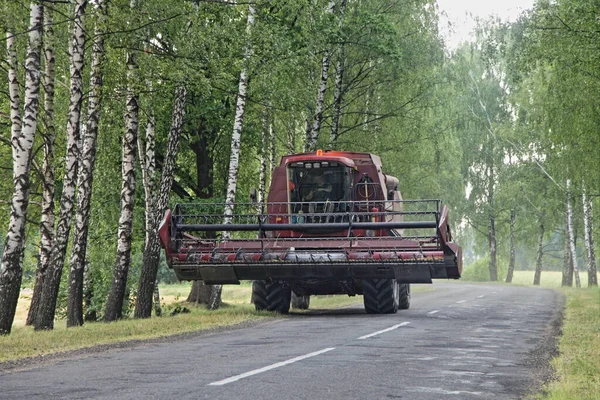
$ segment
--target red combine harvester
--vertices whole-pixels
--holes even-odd
[[[180,204],[167,212],[159,232],[169,265],[180,280],[202,280],[208,284],[239,284],[241,280],[253,280],[253,300],[257,309],[287,313],[291,303],[299,308],[308,308],[310,295],[338,294],[363,295],[367,313],[395,313],[399,309],[408,309],[410,302],[410,283],[432,283],[432,279],[459,279],[462,271],[462,249],[452,241],[447,208],[438,200],[403,201],[398,188],[398,179],[383,173],[380,157],[371,154],[317,150],[317,152],[284,156],[272,176],[271,185],[266,203],[224,204]]]

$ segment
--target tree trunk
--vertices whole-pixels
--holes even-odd
[[[209,140],[213,139],[214,130],[206,125],[206,120],[201,117],[198,133],[198,138],[193,144],[192,148],[196,156],[197,182],[200,197],[205,199],[212,198],[214,194],[214,166],[213,157],[209,147]],[[199,304],[204,304],[208,305],[214,288],[214,285],[205,285],[203,281],[194,281],[188,297],[186,301]],[[205,238],[216,239],[216,232],[205,232]]]
[[[127,58],[127,80],[128,84],[126,106],[125,123],[126,131],[123,139],[121,206],[118,233],[117,255],[114,268],[111,289],[108,296],[104,318],[107,323],[122,318],[122,309],[126,288],[128,273],[131,261],[132,229],[135,186],[135,171],[137,139],[139,123],[139,95],[137,84],[138,67],[136,53],[130,52]]]
[[[150,318],[152,309],[152,296],[155,289],[158,267],[160,259],[160,243],[158,235],[158,228],[162,217],[168,205],[179,146],[180,135],[183,128],[183,121],[185,113],[186,90],[183,86],[176,89],[172,120],[162,172],[159,193],[153,200],[150,234],[144,248],[143,263],[139,283],[134,315],[137,318]]]
[[[328,76],[330,61],[330,57],[329,50],[325,50],[321,66],[321,76],[317,95],[314,115],[312,125],[305,144],[305,151],[308,152],[315,151],[320,130],[323,118],[325,95],[327,87]],[[329,2],[327,13],[332,14],[335,4],[334,0]]]
[[[593,233],[593,206],[592,199],[587,197],[586,191],[584,186],[582,195],[584,219],[584,239],[587,258],[588,280],[588,287],[598,286],[596,265]]]
[[[570,249],[568,230],[568,224],[565,224],[564,235],[564,246],[563,261],[562,284],[560,285],[565,286],[572,287],[573,283],[573,267]]]
[[[43,286],[43,278],[49,262],[53,241],[55,214],[55,206],[54,199],[55,187],[54,164],[55,127],[54,123],[55,61],[53,19],[53,11],[51,7],[44,10],[44,46],[45,68],[43,86],[45,94],[44,101],[45,118],[44,118],[45,132],[43,136],[44,144],[44,150],[42,172],[42,179],[43,185],[40,230],[40,246],[39,259],[31,302],[27,318],[26,325],[32,325],[36,317]]]
[[[142,135],[138,135],[138,155],[140,167],[142,174],[142,183],[144,188],[145,198],[145,235],[144,248],[146,248],[146,244],[150,242],[153,229],[152,221],[153,215],[156,184],[156,155],[155,151],[156,139],[156,124],[153,110],[148,110],[148,119],[146,127],[146,137],[144,142]],[[158,286],[158,280],[154,285],[153,297],[155,314],[158,316],[162,316],[162,310],[160,302],[160,294]],[[147,85],[151,89],[153,83],[148,81]]]
[[[341,44],[336,65],[335,87],[334,91],[333,108],[332,127],[329,146],[330,150],[336,147],[339,134],[339,130],[341,114],[341,106],[343,93],[344,61],[345,53],[343,44]],[[341,31],[346,5],[346,0],[341,0],[340,5],[339,25],[338,27]]]
[[[263,129],[261,137],[261,149],[260,162],[261,160],[259,175],[258,203],[263,203],[266,197],[266,189],[268,176],[270,156],[269,152],[272,147],[268,145],[270,138],[270,132],[272,129],[269,116],[265,109],[263,116]]]
[[[80,326],[84,324],[83,311],[83,289],[85,261],[87,250],[88,230],[91,212],[91,205],[93,178],[96,158],[96,145],[99,121],[103,80],[102,61],[104,54],[104,31],[103,27],[105,23],[106,7],[104,0],[98,0],[95,6],[98,11],[98,18],[94,32],[94,41],[92,49],[91,69],[86,128],[82,136],[82,152],[80,162],[78,180],[78,194],[77,199],[78,203],[75,222],[74,238],[70,261],[69,290],[67,308],[67,327]]]
[[[225,223],[229,222],[233,213],[233,203],[234,205],[237,189],[237,184],[239,165],[241,134],[246,101],[247,87],[247,71],[251,56],[252,50],[250,37],[255,18],[255,10],[253,5],[249,5],[248,11],[246,32],[247,36],[247,42],[245,52],[244,64],[240,73],[239,83],[234,124],[232,136],[226,196],[226,206],[224,211],[225,219]],[[224,232],[224,237],[229,237],[228,232]]]
[[[510,220],[510,252],[509,265],[506,279],[506,283],[510,283],[512,282],[515,266],[515,257],[516,253],[515,244],[515,228],[516,212],[514,208],[513,208],[510,215],[511,219]]]
[[[43,6],[32,0],[30,7],[30,23],[28,52],[25,65],[26,75],[24,109],[22,121],[19,113],[20,101],[16,65],[16,53],[12,31],[7,33],[8,71],[10,104],[12,157],[13,161],[13,183],[14,187],[11,205],[11,214],[0,267],[0,335],[6,335],[10,333],[16,310],[21,284],[27,210],[29,202],[30,170],[32,149],[37,126],[38,98],[40,83],[40,55],[42,42]]]
[[[543,259],[543,239],[545,231],[545,227],[544,226],[542,217],[540,219],[538,235],[538,244],[536,262],[536,267],[533,284],[539,286],[541,282],[542,263]]]
[[[576,287],[580,289],[581,285],[578,268],[577,261],[577,256],[576,251],[574,230],[573,223],[573,214],[571,202],[570,179],[567,179],[566,183],[567,195],[567,231],[569,239],[569,244],[571,259],[573,266],[573,272],[575,277]]]
[[[83,84],[82,73],[84,65],[85,38],[84,25],[84,17],[87,0],[76,0],[72,36],[70,48],[70,73],[71,77],[69,110],[67,122],[67,152],[60,206],[60,212],[49,264],[43,279],[43,286],[42,295],[34,324],[36,330],[47,329],[53,329],[56,305],[64,262],[70,233],[75,197],[76,182],[78,171],[78,164],[80,153],[79,143],[80,139],[80,118],[83,99]]]

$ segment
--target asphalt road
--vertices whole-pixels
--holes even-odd
[[[433,284],[434,291],[413,293],[411,308],[394,315],[366,315],[361,307],[298,314],[250,327],[160,343],[151,343],[59,360],[32,369],[0,372],[0,399],[58,398],[63,399],[278,399],[519,399],[538,384],[553,344],[550,327],[563,306],[561,297],[551,290],[491,285],[453,284]]]

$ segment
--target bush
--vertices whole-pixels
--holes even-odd
[[[462,275],[462,279],[470,281],[483,282],[490,281],[489,266],[489,256],[485,256],[464,267]],[[506,276],[508,268],[507,263],[500,259],[497,259],[497,264],[498,280],[503,281]]]

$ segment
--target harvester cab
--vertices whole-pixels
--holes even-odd
[[[253,280],[253,298],[256,308],[288,313],[292,294],[307,299],[311,295],[338,294],[363,295],[365,310],[370,313],[393,313],[410,305],[410,283],[431,283],[433,279],[459,279],[462,268],[462,250],[453,242],[448,217],[448,208],[438,200],[402,200],[398,178],[383,174],[380,158],[372,154],[328,151],[283,156],[279,166],[274,169],[266,203],[179,205],[167,212],[159,233],[170,265],[181,280],[202,280],[208,284],[237,284],[242,280]],[[219,237],[215,232],[228,232]]]

